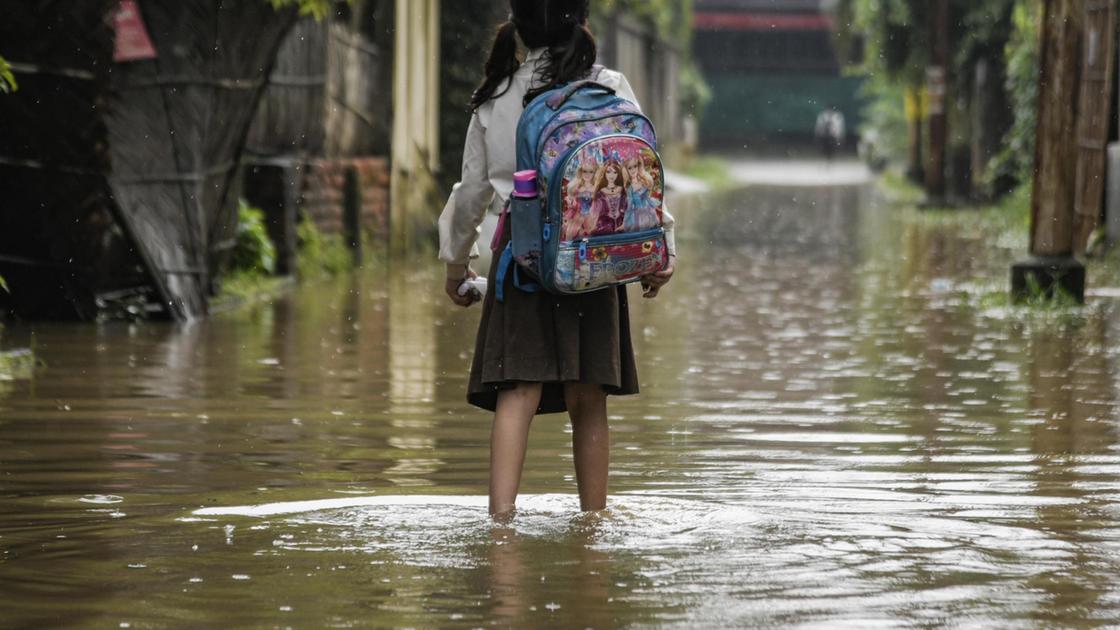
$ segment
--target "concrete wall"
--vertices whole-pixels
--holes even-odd
[[[394,53],[393,94],[393,121],[391,157],[390,247],[396,252],[406,252],[414,249],[433,224],[430,209],[439,205],[436,195],[437,184],[434,175],[439,169],[439,42],[440,0],[398,0],[396,7],[396,36]]]
[[[652,120],[658,133],[659,147],[663,153],[670,151],[684,138],[684,128],[680,102],[680,85],[681,53],[669,43],[658,38],[652,26],[626,14],[616,14],[596,28],[600,46],[600,63],[623,73],[631,84],[643,110]]]

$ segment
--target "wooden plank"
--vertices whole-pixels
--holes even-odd
[[[1115,0],[1088,3],[1085,9],[1085,31],[1082,62],[1082,79],[1079,98],[1078,135],[1079,152],[1077,165],[1074,209],[1073,248],[1074,254],[1082,254],[1099,222],[1104,196],[1106,157],[1106,148],[1110,123],[1112,82],[1115,57]]]

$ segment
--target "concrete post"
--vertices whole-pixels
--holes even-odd
[[[394,56],[392,157],[390,213],[390,251],[399,254],[408,253],[427,225],[433,224],[432,209],[437,208],[435,175],[439,164],[439,26],[440,0],[397,0]]]

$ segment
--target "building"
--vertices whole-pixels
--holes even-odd
[[[855,130],[859,115],[859,78],[842,76],[843,61],[838,56],[833,35],[835,26],[829,12],[831,2],[819,0],[695,0],[693,49],[695,57],[712,89],[713,98],[701,121],[701,145],[714,147],[811,140],[817,115],[825,108],[836,107],[846,116],[849,135]]]

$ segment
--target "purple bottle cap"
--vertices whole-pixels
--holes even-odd
[[[535,170],[526,170],[514,172],[514,188],[513,195],[517,197],[529,198],[537,196],[537,181],[536,183],[537,174]]]

